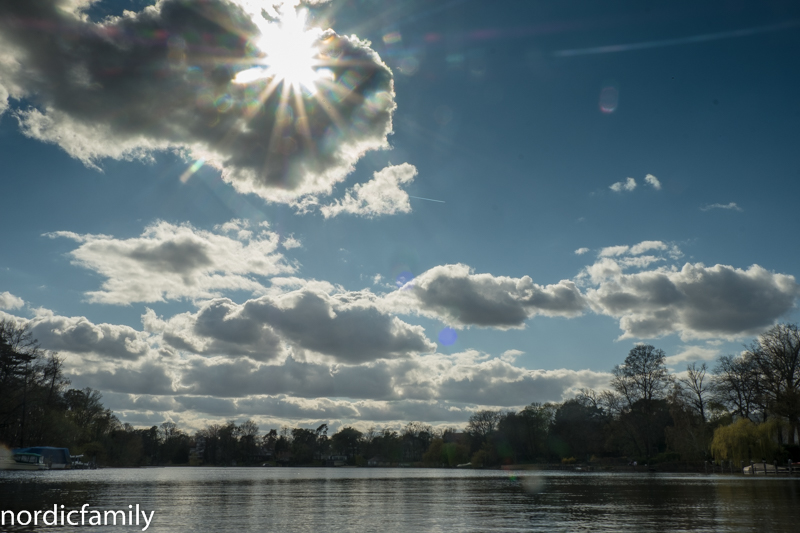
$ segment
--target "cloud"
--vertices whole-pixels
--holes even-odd
[[[578,255],[582,255],[589,252],[591,250],[588,248],[583,247],[574,251],[575,254]]]
[[[407,213],[411,211],[408,194],[400,186],[410,183],[417,174],[417,170],[414,166],[406,163],[400,165],[390,166],[374,173],[372,181],[362,184],[356,184],[353,188],[348,190],[343,198],[334,203],[320,208],[325,218],[332,217],[342,213],[352,214],[367,217],[373,217],[379,215],[389,215],[399,213]]]
[[[721,353],[719,349],[699,346],[683,346],[681,352],[665,358],[665,363],[670,366],[673,366],[682,363],[694,361],[707,361],[716,359]]]
[[[637,186],[636,182],[633,178],[629,177],[624,181],[617,182],[613,184],[609,187],[612,191],[616,192],[629,191],[633,191]]]
[[[600,257],[611,257],[623,255],[629,252],[630,247],[626,245],[620,245],[618,246],[614,246],[606,247],[602,248],[599,254]]]
[[[587,289],[585,296],[596,313],[608,315],[619,319],[623,335],[619,338],[654,338],[677,332],[683,339],[700,338],[734,338],[758,333],[794,308],[800,289],[793,276],[770,272],[756,264],[745,270],[723,265],[707,267],[700,263],[685,263],[681,269],[664,267],[632,273],[623,272],[629,266],[606,257],[584,270],[584,275],[597,286]]]
[[[417,277],[410,283],[388,295],[385,300],[394,310],[417,313],[440,319],[456,326],[474,326],[495,327],[503,329],[523,326],[525,319],[535,315],[558,316],[579,316],[587,305],[573,281],[563,280],[558,283],[544,286],[533,283],[530,277],[514,278],[489,274],[474,274],[468,265],[456,264],[434,267]]]
[[[378,307],[376,297],[367,291],[327,293],[322,287],[308,285],[300,289],[262,297],[237,304],[228,299],[216,299],[203,303],[197,313],[183,313],[163,321],[150,310],[143,318],[146,330],[162,334],[164,341],[175,349],[211,356],[215,355],[244,356],[260,361],[274,360],[285,354],[283,343],[288,343],[301,349],[327,356],[344,363],[360,363],[385,358],[405,357],[411,354],[434,351],[436,345],[426,338],[422,326],[412,326]]]
[[[714,203],[716,204],[710,204],[700,208],[703,211],[707,211],[713,209],[719,209],[732,210],[740,212],[744,210],[734,202],[731,202],[727,204]]]
[[[656,250],[660,251],[665,250],[669,248],[667,244],[661,241],[643,241],[631,247],[629,251],[631,255],[639,255],[645,252]]]
[[[98,390],[125,393],[156,395],[168,395],[173,393],[173,381],[165,368],[152,362],[148,362],[136,368],[118,367],[111,371],[102,370],[93,372],[81,372],[73,370],[66,375],[72,381],[71,385],[76,388],[90,387]]]
[[[17,309],[25,305],[24,300],[14,295],[7,291],[0,293],[0,309],[4,309],[9,310]]]
[[[317,29],[304,36],[284,34],[282,28],[302,25],[289,1],[278,11],[271,5],[267,9],[290,25],[260,16],[262,6],[246,1],[209,0],[199,3],[182,0],[161,0],[142,10],[94,22],[77,10],[90,3],[62,0],[6,0],[0,6],[0,111],[10,106],[8,98],[29,103],[34,107],[10,109],[26,136],[57,145],[89,167],[97,167],[103,159],[149,159],[157,151],[173,150],[222,170],[222,177],[240,192],[256,194],[271,201],[302,204],[302,195],[329,194],[367,151],[387,148],[395,102],[392,73],[366,41]],[[308,50],[308,73],[315,92],[282,82],[276,70],[282,57],[295,68],[298,57],[286,58],[286,50],[298,51],[292,43],[306,39],[314,46]],[[247,83],[233,82],[239,71],[264,71]]]
[[[101,290],[87,293],[88,300],[95,303],[128,304],[135,302],[155,302],[169,300],[207,298],[217,296],[224,290],[243,290],[256,293],[265,291],[264,287],[254,276],[260,277],[293,272],[296,267],[286,262],[282,254],[276,251],[279,243],[278,234],[268,231],[262,226],[255,232],[249,230],[246,223],[236,220],[215,228],[216,232],[200,230],[188,224],[176,225],[161,220],[152,224],[137,238],[119,239],[103,235],[83,235],[62,231],[45,234],[53,238],[59,237],[68,238],[80,243],[79,247],[68,254],[73,263],[96,272],[105,278]]]
[[[662,186],[658,178],[651,174],[647,174],[645,178],[645,182],[650,185],[655,189],[657,190],[661,190]]]
[[[456,401],[501,407],[521,406],[534,402],[562,401],[582,388],[593,388],[598,389],[607,387],[610,377],[608,373],[585,370],[578,371],[563,369],[546,371],[542,370],[529,370],[517,367],[499,359],[493,359],[475,365],[469,368],[463,368],[442,380],[439,386],[438,395],[451,401]]]
[[[125,325],[102,323],[97,325],[84,317],[68,317],[56,315],[53,311],[41,308],[36,310],[35,316],[29,319],[8,315],[6,317],[29,327],[33,335],[40,343],[42,348],[59,352],[63,355],[75,354],[80,355],[91,355],[108,361],[137,360],[151,352],[150,335]]]
[[[149,347],[147,335],[128,326],[103,323],[95,324],[84,317],[64,317],[48,313],[36,317],[30,321],[32,332],[47,349],[76,353],[92,353],[116,359],[137,359],[149,352]]]
[[[307,398],[330,397],[358,399],[398,399],[393,388],[393,377],[390,364],[385,361],[359,365],[332,365],[299,361],[290,356],[278,364],[259,364],[247,361],[194,361],[182,375],[181,384],[189,394],[225,397],[241,397],[253,395],[285,395]]]
[[[81,386],[102,385],[110,407],[132,419],[144,419],[150,413],[159,412],[166,418],[197,426],[192,420],[207,418],[263,417],[268,412],[272,425],[293,424],[309,419],[331,423],[359,424],[390,423],[403,424],[409,420],[463,424],[474,411],[483,408],[514,408],[536,401],[562,401],[583,387],[600,388],[607,386],[610,375],[604,372],[562,369],[545,371],[529,370],[516,366],[507,357],[495,358],[472,350],[451,355],[435,354],[416,356],[399,360],[386,360],[354,365],[316,363],[300,361],[291,356],[280,362],[267,364],[247,361],[193,359],[166,370],[165,366],[147,362],[140,366],[141,376],[131,374],[135,369],[127,367],[72,376]]]

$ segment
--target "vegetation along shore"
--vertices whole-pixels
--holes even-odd
[[[472,413],[464,427],[442,429],[414,421],[401,428],[340,428],[330,435],[327,423],[314,428],[275,428],[262,431],[254,421],[215,423],[191,434],[169,422],[145,429],[121,423],[112,411],[104,407],[99,390],[73,388],[63,374],[59,355],[42,349],[28,330],[11,321],[0,321],[0,442],[11,448],[40,445],[63,447],[105,466],[208,465],[313,465],[469,467],[480,468],[535,464],[561,468],[692,471],[736,471],[751,461],[782,465],[800,460],[800,332],[795,324],[778,324],[747,345],[741,354],[720,357],[713,365],[691,363],[683,373],[671,374],[665,366],[666,353],[650,345],[635,345],[622,363],[613,368],[609,390],[584,390],[562,403],[533,403],[518,411],[483,410]]]

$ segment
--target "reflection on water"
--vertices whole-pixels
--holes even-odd
[[[47,510],[56,504],[75,509],[87,503],[94,509],[125,509],[138,503],[145,511],[156,510],[149,532],[344,531],[362,532],[373,531],[574,531],[797,531],[800,520],[800,479],[686,475],[525,472],[395,469],[239,468],[162,468],[154,469],[109,469],[90,471],[0,472],[0,510]],[[47,531],[136,531],[141,527],[84,527],[48,527]],[[1,531],[19,531],[44,529],[5,526]]]

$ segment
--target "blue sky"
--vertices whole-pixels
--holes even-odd
[[[195,428],[211,420],[254,418],[262,427],[318,423],[395,426],[410,420],[458,426],[477,408],[514,408],[535,401],[561,401],[582,387],[604,388],[611,368],[639,341],[665,349],[672,369],[734,353],[772,323],[798,320],[798,155],[800,10],[789,2],[642,2],[462,1],[336,1],[278,8],[257,1],[178,2],[41,0],[5,2],[0,15],[0,149],[3,189],[0,307],[4,317],[28,323],[45,348],[59,351],[74,386],[98,388],[123,421],[145,426],[169,420]]]

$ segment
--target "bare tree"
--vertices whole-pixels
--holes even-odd
[[[492,410],[481,410],[470,416],[467,426],[467,432],[482,443],[486,441],[490,435],[496,431],[501,417],[501,412]]]
[[[711,390],[710,380],[706,379],[707,367],[707,363],[702,363],[698,368],[697,363],[694,362],[687,366],[687,376],[678,380],[684,396],[687,402],[700,416],[703,422],[706,422],[706,407]]]
[[[752,356],[746,354],[738,357],[730,355],[721,357],[714,371],[714,377],[713,395],[715,400],[737,415],[758,422],[760,417],[762,421],[765,415],[762,397],[761,377],[755,361]]]
[[[752,357],[761,377],[761,382],[768,406],[773,413],[786,418],[791,426],[789,438],[791,445],[796,443],[795,435],[800,427],[800,331],[795,324],[778,324],[760,336],[758,340],[748,347],[747,356]]]

